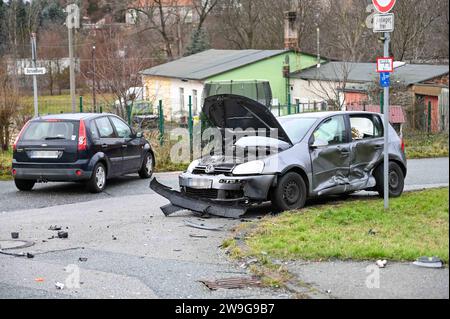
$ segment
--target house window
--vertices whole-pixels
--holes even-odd
[[[192,111],[194,115],[197,115],[198,113],[198,95],[197,90],[193,90],[192,93]]]
[[[183,112],[184,112],[185,107],[184,102],[184,88],[179,88],[179,97],[180,111]]]

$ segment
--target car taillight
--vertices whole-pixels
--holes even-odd
[[[18,143],[23,133],[29,125],[30,122],[28,121],[23,127],[17,136],[13,145],[13,151],[16,151],[17,147],[17,143]]]
[[[404,153],[405,151],[405,143],[403,137],[401,140],[401,148]]]
[[[87,149],[87,141],[85,124],[83,120],[80,120],[79,130],[78,139],[78,151],[82,151]]]

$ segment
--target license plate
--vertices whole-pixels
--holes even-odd
[[[208,179],[195,179],[189,178],[187,181],[187,187],[197,188],[206,189],[210,189],[212,186],[212,181]]]
[[[56,159],[59,157],[60,153],[60,151],[31,151],[29,157],[35,159]]]

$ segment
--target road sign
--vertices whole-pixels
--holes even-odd
[[[372,0],[373,3],[377,11],[381,13],[387,13],[391,11],[394,6],[396,2],[396,0]]]
[[[393,13],[389,13],[387,14],[375,14],[373,20],[373,31],[376,32],[392,32],[394,29],[394,15]]]
[[[394,59],[391,57],[380,57],[378,58],[377,59],[377,72],[380,73],[385,72],[392,73],[394,70]]]
[[[384,88],[388,88],[390,85],[390,73],[384,72],[385,73],[380,73],[380,86]]]
[[[46,68],[42,67],[34,67],[32,68],[25,68],[24,70],[24,74],[27,75],[42,75],[46,74]]]

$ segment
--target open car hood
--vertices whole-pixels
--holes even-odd
[[[292,145],[291,141],[279,122],[268,108],[258,102],[242,96],[227,94],[216,95],[206,98],[202,110],[204,114],[209,120],[211,124],[221,129],[253,129],[256,131],[259,129],[265,129],[268,133],[274,130],[278,130],[278,139]]]

